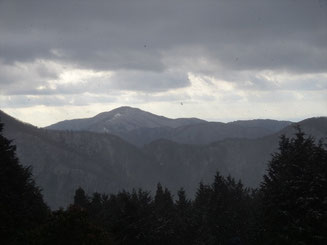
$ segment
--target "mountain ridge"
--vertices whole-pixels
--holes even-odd
[[[149,128],[160,127],[176,127],[189,124],[202,122],[203,120],[195,118],[185,118],[173,119],[162,116],[160,116],[144,111],[140,109],[131,107],[123,106],[109,111],[100,113],[90,118],[78,119],[67,120],[63,121],[50,125],[44,128],[51,129],[86,130],[100,132],[109,132],[110,129],[113,129],[118,132],[121,131],[129,131],[138,128],[145,127]],[[83,124],[80,126],[76,123]],[[73,124],[73,126],[69,124]]]
[[[240,138],[256,138],[271,134],[292,123],[288,121],[280,121],[269,119],[243,120],[228,123],[216,122],[210,122],[196,118],[182,118],[172,119],[165,117],[156,115],[136,108],[128,107],[120,107],[111,111],[98,114],[93,117],[84,119],[77,119],[62,121],[45,128],[49,129],[81,131],[85,130],[95,132],[109,133],[114,134],[135,145],[142,146],[149,143],[154,140],[162,138],[168,139],[180,143],[205,144],[231,137]]]
[[[48,130],[20,122],[0,111],[1,122],[5,124],[3,134],[17,145],[17,154],[22,164],[32,166],[33,173],[36,178],[36,182],[43,190],[45,199],[52,208],[64,206],[71,202],[75,189],[81,186],[88,192],[101,192],[112,193],[124,189],[143,188],[154,192],[156,183],[160,182],[174,192],[181,187],[185,188],[189,196],[194,195],[199,182],[202,181],[206,183],[211,182],[214,174],[218,169],[223,175],[231,175],[237,179],[241,179],[246,186],[256,187],[260,182],[272,153],[278,149],[278,142],[281,134],[292,135],[296,132],[295,125],[300,125],[304,132],[311,131],[317,139],[327,136],[327,117],[307,119],[297,124],[290,125],[277,133],[258,138],[229,138],[203,145],[183,144],[166,139],[159,139],[139,148],[125,141],[119,137],[108,133],[99,133],[83,131]]]

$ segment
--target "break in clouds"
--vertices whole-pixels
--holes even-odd
[[[270,1],[266,0],[228,1],[209,0],[201,1],[190,0],[164,1],[147,0],[97,1],[30,1],[0,0],[0,107],[24,120],[34,122],[35,113],[46,112],[54,116],[35,123],[41,125],[49,124],[69,117],[87,116],[122,105],[135,106],[168,116],[193,116],[221,120],[264,117],[292,119],[325,114],[327,92],[327,0],[286,0]],[[180,101],[184,104],[181,110]]]

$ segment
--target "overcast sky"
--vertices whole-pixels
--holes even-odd
[[[327,0],[200,0],[68,0],[57,1],[36,0],[0,0],[0,109],[22,120],[38,126],[45,126],[64,119],[87,117],[125,105],[136,107],[168,117],[195,117],[218,121],[230,121],[238,119],[269,118],[297,121],[308,117],[327,116]]]

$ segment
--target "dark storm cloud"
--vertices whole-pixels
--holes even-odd
[[[50,60],[72,64],[77,67],[98,70],[117,70],[116,83],[104,83],[106,88],[129,90],[161,91],[189,85],[186,72],[195,72],[212,75],[224,79],[230,76],[242,76],[236,72],[268,70],[285,71],[292,73],[312,73],[325,72],[327,68],[327,5],[325,0],[255,0],[241,1],[227,0],[223,1],[213,0],[176,0],[158,1],[154,0],[86,1],[56,1],[32,0],[28,1],[2,0],[0,4],[0,56],[4,64],[14,65],[18,62],[33,62],[39,59]],[[270,82],[254,77],[251,82],[260,88],[270,88],[276,86]],[[198,59],[205,60],[204,64],[196,65]],[[4,83],[7,79],[0,76],[0,82]],[[243,77],[234,81],[245,81]],[[170,73],[173,68],[176,72]]]

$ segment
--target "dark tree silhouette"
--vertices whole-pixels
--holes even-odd
[[[251,198],[248,190],[244,188],[241,182],[236,182],[233,178],[229,176],[226,178],[222,176],[217,171],[213,184],[211,185],[200,184],[194,203],[194,217],[196,221],[197,241],[195,244],[227,244],[231,238],[237,238],[243,241],[249,241],[250,218],[252,214],[250,210]]]
[[[55,245],[59,244],[68,245],[111,245],[115,244],[112,239],[111,235],[102,228],[93,224],[88,217],[86,211],[81,209],[75,205],[69,207],[66,211],[60,210],[53,212],[50,218],[46,224],[39,228],[37,236],[32,240],[34,240],[32,244],[39,245],[47,244],[50,245]]]
[[[268,173],[264,176],[264,180],[261,186],[262,203],[263,211],[263,239],[266,244],[327,244],[327,153],[321,142],[315,145],[315,139],[306,136],[299,128],[295,138],[289,139],[282,135],[279,145],[279,152],[274,154],[269,164]]]
[[[194,223],[192,215],[193,215],[192,211],[192,204],[191,200],[187,199],[185,191],[182,187],[178,192],[177,195],[177,199],[175,203],[175,211],[174,228],[175,234],[174,241],[175,239],[175,244],[190,244],[194,241],[196,232],[195,231],[195,223]]]
[[[174,220],[174,204],[172,196],[168,189],[166,188],[163,189],[162,184],[158,183],[155,197],[154,202],[154,208],[155,218],[154,216],[155,221],[153,229],[154,237],[154,244],[167,244],[173,240],[175,235],[175,232],[173,228]]]
[[[2,134],[3,125],[0,123],[0,236],[2,244],[25,244],[27,234],[41,224],[46,221],[49,213],[49,209],[44,202],[39,188],[36,186],[32,176],[30,168],[22,166],[16,156],[16,148],[11,141],[4,137]]]
[[[75,192],[74,201],[74,205],[83,209],[86,209],[90,203],[89,204],[89,199],[85,193],[85,192],[80,186]]]
[[[280,244],[295,245],[313,244],[318,245],[327,244],[327,152],[322,143],[316,143],[315,139],[306,137],[299,128],[295,138],[290,139],[282,136],[280,140],[279,151],[273,155],[268,165],[268,170],[259,189],[251,191],[230,176],[224,177],[217,171],[212,184],[200,183],[194,201],[187,199],[184,189],[179,189],[175,200],[170,192],[159,183],[153,199],[148,192],[141,190],[124,191],[109,195],[94,193],[89,197],[81,187],[76,190],[73,204],[66,209],[51,212],[43,201],[40,189],[35,185],[30,168],[21,166],[15,153],[16,149],[11,142],[2,135],[2,125],[0,126],[0,244],[100,244],[145,245],[156,244],[160,245],[201,244],[211,245],[218,244],[259,244],[274,245]]]

